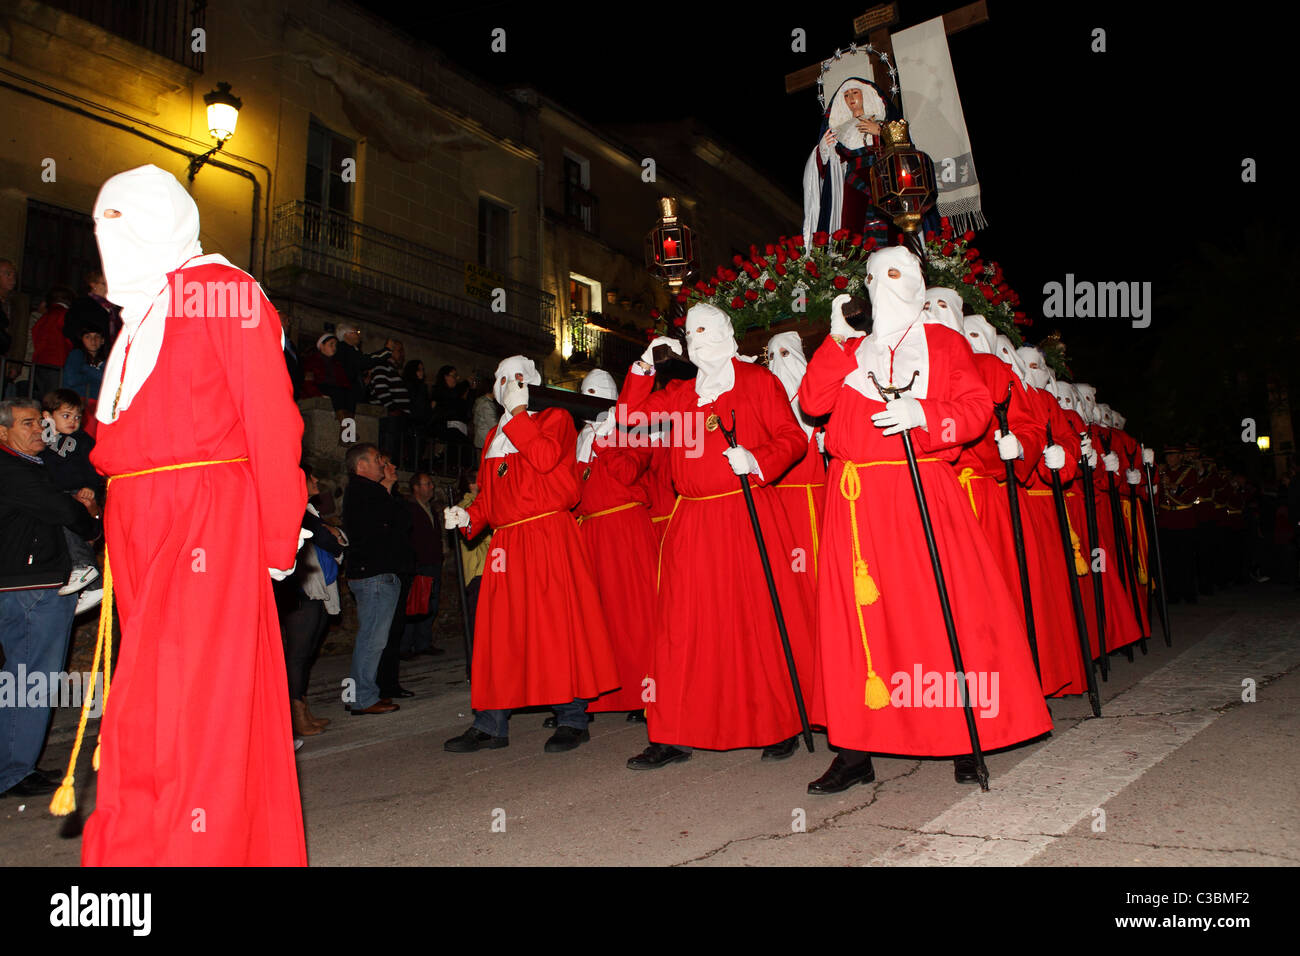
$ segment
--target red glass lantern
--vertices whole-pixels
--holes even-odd
[[[927,155],[914,147],[910,139],[907,121],[898,120],[883,124],[883,152],[871,169],[871,184],[874,202],[903,232],[914,233],[919,229],[923,216],[935,205],[936,193],[931,164]]]
[[[669,197],[659,199],[660,215],[657,225],[645,238],[646,267],[675,292],[680,288],[691,270],[695,259],[695,240],[691,229],[678,220],[676,199]]]

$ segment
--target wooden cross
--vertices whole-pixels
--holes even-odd
[[[899,23],[898,3],[888,3],[871,8],[854,20],[855,40],[865,35],[876,52],[887,54],[890,62],[895,63],[889,27]],[[989,17],[985,0],[978,1],[942,15],[946,35],[951,36],[971,27],[988,22]],[[785,78],[786,93],[791,93],[812,87],[816,84],[823,66],[819,62],[789,74]],[[888,92],[893,84],[888,72],[888,66],[877,57],[872,63],[875,82],[884,91]]]

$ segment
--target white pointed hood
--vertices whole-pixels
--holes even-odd
[[[880,401],[882,397],[867,375],[871,372],[882,385],[889,385],[892,365],[892,385],[907,385],[914,371],[919,372],[911,389],[904,395],[919,399],[927,397],[929,371],[928,348],[923,322],[925,287],[919,259],[903,246],[892,246],[875,252],[866,260],[867,288],[872,306],[872,332],[857,349],[858,368],[846,377],[845,383],[870,399]],[[891,269],[897,273],[897,277],[890,276]]]
[[[579,390],[581,394],[612,400],[618,399],[618,388],[612,376],[603,369],[594,369],[584,377]],[[597,415],[596,419],[586,420],[577,437],[576,453],[578,461],[587,462],[591,460],[597,425],[606,420],[612,413],[612,409],[607,409]]]
[[[99,422],[111,423],[119,413],[127,409],[154,367],[162,347],[170,301],[166,275],[203,253],[199,240],[199,213],[193,200],[173,175],[155,166],[146,165],[111,176],[101,188],[93,209],[95,229],[109,300],[120,307],[123,326],[106,363],[96,415]],[[221,256],[208,256],[202,260],[230,264]],[[114,412],[114,399],[120,384],[122,391]],[[130,363],[126,364],[126,347],[131,346]]]
[[[517,355],[503,360],[498,366],[494,374],[493,391],[497,403],[505,409],[498,422],[497,429],[485,455],[487,459],[501,457],[519,451],[504,433],[504,427],[513,417],[507,405],[507,388],[515,383],[517,375],[522,375],[524,385],[541,385],[541,379],[534,362],[525,356]]]
[[[689,360],[698,368],[695,384],[698,406],[706,406],[735,385],[735,373],[732,361],[739,353],[730,319],[722,310],[708,303],[700,303],[688,310],[685,319],[685,335]]]
[[[1100,424],[1100,419],[1097,411],[1096,388],[1087,383],[1074,383],[1078,404],[1077,409],[1086,424]]]
[[[994,354],[1005,363],[1009,365],[1023,384],[1027,384],[1028,372],[1028,367],[1008,337],[1000,333],[995,336],[995,349]]]
[[[963,318],[964,302],[955,290],[943,287],[930,287],[925,291],[924,321],[928,324],[940,324],[964,335]]]
[[[797,332],[789,331],[772,336],[767,345],[768,367],[781,382],[790,401],[795,417],[807,436],[811,437],[815,427],[807,422],[798,402],[797,391],[807,368],[808,362],[803,350],[802,340]]]
[[[998,334],[995,328],[981,315],[964,316],[963,323],[963,332],[973,351],[978,354],[994,354],[996,339]]]
[[[1032,346],[1023,346],[1016,351],[1026,364],[1028,384],[1035,388],[1047,390],[1049,382],[1055,380],[1041,351]]]

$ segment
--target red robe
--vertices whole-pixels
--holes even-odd
[[[1106,642],[1108,653],[1139,640],[1143,635],[1142,625],[1135,616],[1132,598],[1129,593],[1116,539],[1109,492],[1113,475],[1106,471],[1100,459],[1106,451],[1101,438],[1103,431],[1099,426],[1087,427],[1076,411],[1065,413],[1078,432],[1088,431],[1099,458],[1097,467],[1093,471],[1094,495],[1096,505],[1099,541],[1089,543],[1089,550],[1099,547],[1104,551],[1106,560],[1103,575],[1105,604]],[[1084,515],[1080,482],[1078,504],[1071,502],[1080,516]]]
[[[476,614],[471,703],[475,711],[567,703],[576,698],[592,699],[619,686],[619,676],[601,608],[600,596],[571,509],[579,500],[578,479],[571,468],[577,438],[571,416],[556,407],[539,412],[515,415],[504,430],[518,451],[499,458],[486,458],[497,429],[488,434],[479,473],[480,492],[468,510],[472,524],[461,531],[470,539],[487,526],[495,528],[484,568]]]
[[[808,590],[808,604],[815,606],[816,563],[820,545],[819,537],[824,511],[826,470],[824,457],[818,447],[816,439],[822,428],[818,427],[808,438],[805,455],[776,483],[778,499],[786,510],[797,554],[790,556],[791,561],[802,560],[812,573],[800,579]]]
[[[1134,504],[1137,509],[1137,563],[1136,574],[1143,633],[1150,636],[1149,599],[1150,582],[1146,522],[1146,505],[1147,493],[1141,446],[1132,436],[1122,430],[1111,428],[1113,447],[1120,459],[1119,497],[1121,501],[1122,515],[1125,529],[1131,537],[1133,531],[1132,516]],[[1130,469],[1138,470],[1142,480],[1135,486],[1128,484],[1125,472]],[[1227,505],[1219,505],[1218,515],[1222,519]]]
[[[729,427],[734,409],[738,443],[754,454],[764,477],[748,476],[805,699],[812,669],[811,621],[813,610],[794,575],[813,570],[794,571],[790,557],[793,538],[786,515],[769,485],[806,452],[806,436],[797,424],[781,382],[766,369],[732,358],[735,386],[711,403],[699,408],[693,380],[675,381],[652,394],[653,376],[628,373],[620,399],[630,410],[675,413],[691,420],[690,432],[675,428],[670,451],[673,483],[680,494],[661,547],[653,682],[654,699],[646,706],[650,741],[719,750],[772,745],[798,734],[801,725],[761,563],[739,481],[724,456],[727,445],[721,430],[707,431],[705,418],[714,413]]]
[[[841,347],[828,337],[812,358],[799,391],[800,407],[813,416],[831,412],[825,445],[834,457],[829,473],[818,587],[818,666],[813,704],[814,721],[826,725],[832,745],[876,753],[948,756],[971,752],[962,706],[956,693],[931,707],[923,686],[951,686],[954,665],[901,435],[883,436],[870,417],[885,406],[843,383],[856,364],[857,339]],[[996,562],[951,466],[962,445],[978,437],[988,422],[991,399],[972,362],[970,348],[961,336],[941,326],[923,326],[928,348],[928,397],[920,400],[929,428],[911,431],[966,671],[982,683],[991,702],[982,707],[978,695],[971,696],[981,747],[992,750],[1039,736],[1052,729],[1017,608],[1000,575],[986,573]],[[860,604],[855,596],[853,525],[855,507],[861,555],[879,592],[874,602]],[[868,672],[864,632],[874,669],[891,693],[890,705],[870,710],[863,701]],[[856,462],[859,487],[855,490],[845,465]]]
[[[676,502],[676,494],[672,482],[672,456],[665,445],[655,444],[650,447],[650,462],[642,476],[641,482],[648,496],[648,510],[658,543],[662,542],[669,518]]]
[[[281,326],[274,308],[262,297],[259,323],[246,329],[239,318],[186,318],[173,301],[157,363],[131,404],[113,424],[101,424],[91,461],[101,473],[112,476],[173,464],[247,457],[249,461],[166,471],[112,481],[106,501],[105,532],[123,638],[99,737],[101,756],[96,806],[85,827],[82,860],[86,865],[306,865],[306,853],[287,697],[285,665],[269,569],[293,566],[307,493],[299,462],[303,427],[280,349]],[[233,267],[207,265],[181,270],[183,282],[253,281]]]
[[[604,695],[587,707],[590,712],[643,710],[642,681],[648,676],[652,662],[659,536],[652,526],[648,509],[649,495],[642,480],[653,456],[650,448],[602,447],[598,439],[590,462],[573,461],[581,496],[575,509],[582,538],[592,565],[616,661],[621,689]]]

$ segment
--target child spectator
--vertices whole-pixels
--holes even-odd
[[[81,396],[68,388],[60,388],[47,393],[42,400],[43,438],[47,447],[39,454],[51,482],[57,490],[71,495],[81,502],[92,504],[101,497],[104,483],[88,459],[95,442],[81,427],[83,404]],[[65,596],[83,589],[100,578],[94,550],[80,535],[63,528],[73,569],[67,582],[58,592]],[[78,599],[77,614],[97,605],[102,599],[102,584],[95,588],[84,590]]]
[[[104,335],[94,328],[81,333],[78,346],[71,351],[64,365],[63,386],[74,391],[84,398],[98,399],[107,352]]]

